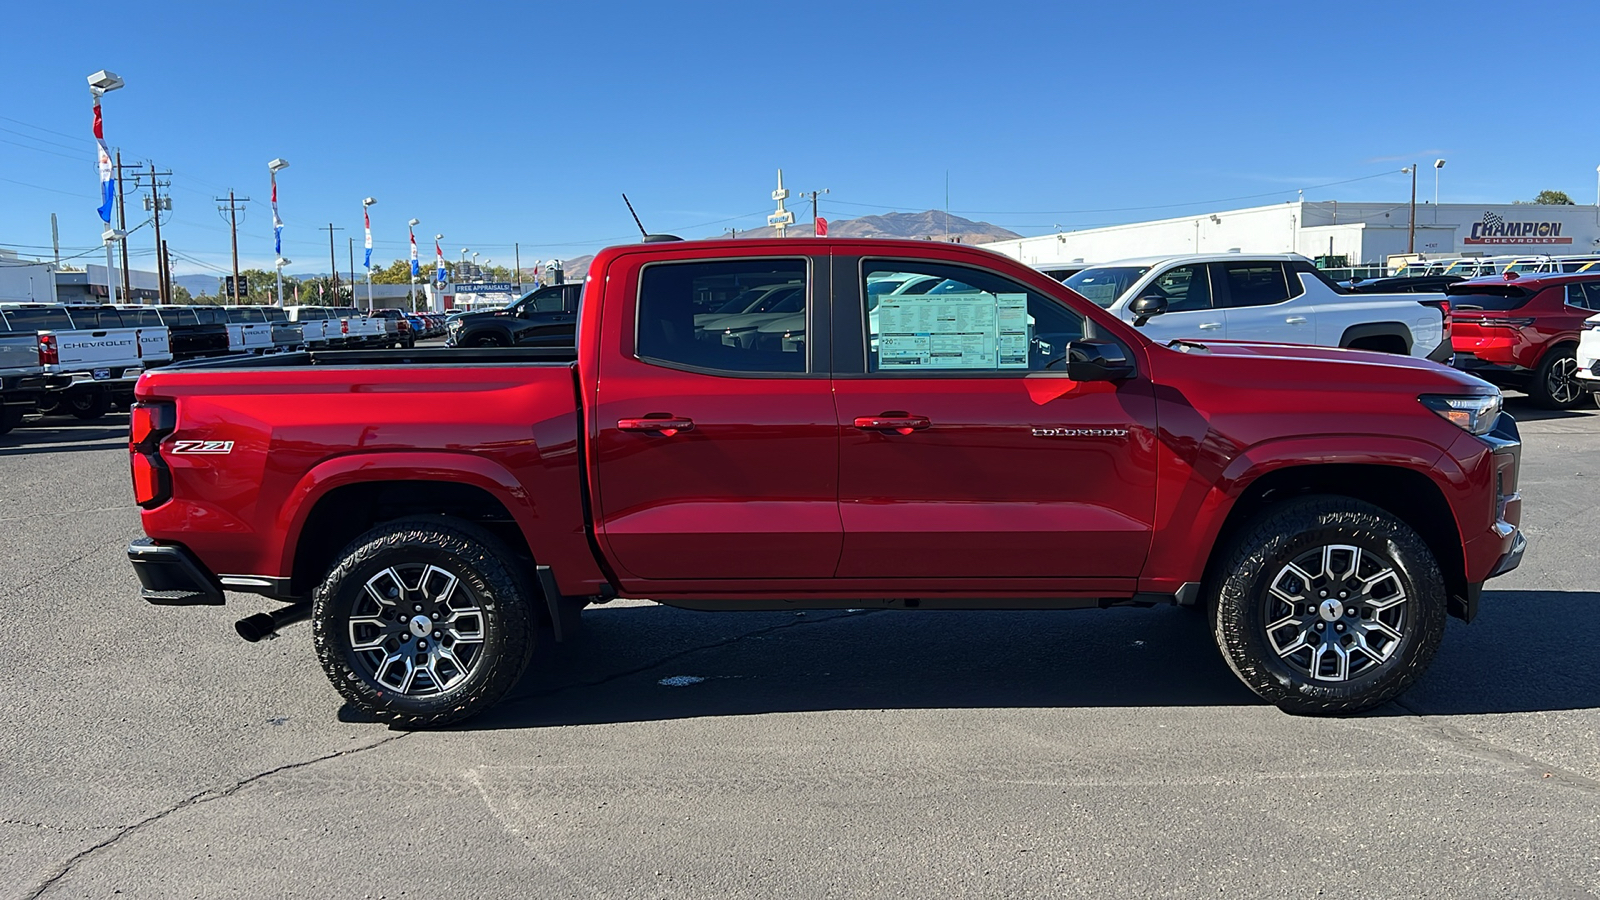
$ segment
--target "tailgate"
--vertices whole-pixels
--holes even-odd
[[[89,331],[85,330],[55,332],[62,370],[72,371],[104,366],[133,365],[139,363],[139,328],[118,328],[113,329]]]
[[[31,333],[12,333],[0,334],[0,370],[32,369],[37,371],[40,367],[37,334]]]

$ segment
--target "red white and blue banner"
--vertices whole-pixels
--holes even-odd
[[[419,267],[418,252],[414,232],[410,234],[410,250],[411,278],[416,279],[419,274]]]
[[[109,225],[115,192],[115,174],[111,156],[103,138],[103,126],[101,106],[97,98],[94,106],[93,131],[97,145],[97,158],[102,197],[102,204],[97,210],[103,222]]]
[[[370,217],[365,207],[363,212],[365,236],[364,240],[365,256],[364,267],[371,270],[372,239],[370,225]]]
[[[445,262],[440,244],[436,240],[436,282],[442,286],[447,280],[447,272]]]

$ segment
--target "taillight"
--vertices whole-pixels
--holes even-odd
[[[160,455],[159,446],[161,439],[176,429],[176,411],[173,402],[143,401],[134,404],[130,410],[130,450],[132,475],[136,502],[143,508],[154,508],[171,497],[170,473]]]
[[[40,333],[38,349],[40,365],[59,365],[59,350],[56,337],[50,333]]]
[[[341,321],[341,333],[345,334],[349,334],[349,322],[346,318]]]

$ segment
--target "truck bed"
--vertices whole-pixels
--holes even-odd
[[[335,366],[370,367],[408,365],[455,366],[497,364],[569,364],[577,362],[577,350],[565,348],[491,348],[455,349],[438,347],[388,350],[327,350],[303,351],[265,356],[234,356],[184,361],[163,367],[163,371],[234,369],[278,369],[311,366]]]

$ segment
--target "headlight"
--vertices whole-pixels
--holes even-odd
[[[1452,396],[1448,395],[1421,395],[1419,401],[1443,418],[1474,435],[1487,434],[1492,428],[1501,411],[1503,397],[1497,392],[1491,395]]]

